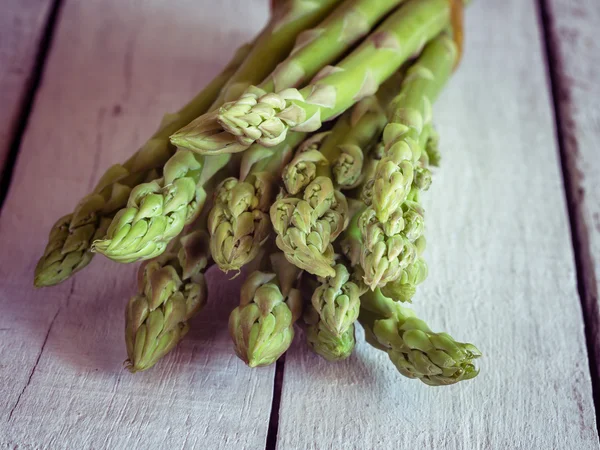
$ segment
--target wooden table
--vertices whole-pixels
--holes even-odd
[[[236,46],[256,33],[268,16],[267,0],[1,0],[0,9],[0,159],[4,164],[0,227],[0,449],[148,449],[161,448],[240,449],[598,449],[594,400],[599,398],[600,334],[596,275],[600,273],[600,126],[599,47],[596,41],[600,12],[597,0],[478,0],[468,10],[465,60],[435,108],[445,156],[427,198],[429,276],[414,305],[433,327],[477,344],[484,354],[478,379],[447,388],[431,388],[398,375],[385,356],[360,341],[354,355],[346,362],[330,365],[309,352],[298,338],[282,364],[252,371],[234,356],[226,328],[227,317],[237,300],[237,288],[214,270],[210,276],[211,304],[192,324],[192,332],[176,350],[149,372],[133,375],[123,370],[123,305],[134,290],[134,268],[95,258],[92,267],[54,289],[33,290],[32,273],[52,223],[88,191],[106,167],[125,158],[152,131],[163,113],[177,108],[221,69]]]

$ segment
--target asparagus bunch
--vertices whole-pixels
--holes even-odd
[[[138,274],[138,291],[126,308],[127,367],[133,372],[147,370],[177,345],[189,330],[190,320],[207,302],[205,271],[214,264],[224,271],[239,271],[253,259],[263,265],[242,283],[239,306],[230,313],[229,330],[236,354],[251,367],[272,364],[289,348],[294,337],[294,325],[302,315],[309,349],[331,362],[346,359],[354,350],[356,319],[364,326],[368,343],[386,352],[401,374],[438,386],[472,378],[479,372],[473,361],[481,355],[473,345],[458,343],[445,333],[434,333],[401,303],[410,302],[429,273],[423,256],[426,242],[422,194],[432,184],[431,166],[439,164],[438,137],[432,125],[432,105],[459,60],[462,43],[460,0],[291,0],[279,3],[270,21],[252,44],[242,48],[225,71],[177,114],[167,116],[157,133],[124,164],[110,167],[93,192],[82,200],[74,213],[59,220],[51,232],[50,241],[36,269],[36,286],[56,284],[86,266],[95,251],[123,264],[146,259]],[[311,293],[303,306],[300,283]]]

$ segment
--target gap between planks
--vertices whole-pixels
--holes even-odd
[[[51,47],[61,8],[65,0],[53,0],[37,51],[30,79],[21,105],[17,123],[8,150],[4,167],[0,167],[0,214],[11,184],[13,170],[15,166],[22,139],[28,124],[29,117],[32,110],[36,95],[40,85],[49,51]]]
[[[273,389],[272,404],[267,435],[265,450],[275,450],[277,446],[277,439],[279,423],[279,416],[284,374],[286,353],[285,353],[277,360],[276,364]]]
[[[584,218],[582,201],[583,189],[581,181],[582,175],[577,166],[578,152],[578,141],[574,134],[574,127],[570,86],[564,70],[564,62],[560,51],[558,34],[550,0],[538,0],[539,17],[545,48],[547,69],[552,97],[558,145],[572,240],[577,278],[577,287],[582,309],[585,336],[596,417],[600,417],[600,370],[598,356],[600,352],[600,316],[598,308],[598,296],[596,278],[590,244],[589,231]],[[597,429],[600,433],[600,422],[597,418],[596,423]]]

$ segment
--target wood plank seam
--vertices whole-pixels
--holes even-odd
[[[28,121],[43,74],[48,53],[51,47],[54,33],[60,12],[63,0],[54,0],[50,10],[44,31],[41,37],[28,87],[20,108],[19,119],[14,132],[4,166],[0,168],[0,213],[9,189],[12,177],[12,173],[16,162],[22,139],[26,129]]]
[[[273,391],[272,404],[266,441],[265,450],[275,450],[277,445],[277,438],[279,422],[279,415],[284,374],[285,364],[285,359],[286,355],[285,354],[277,360],[273,382]]]
[[[8,418],[8,422],[12,421],[13,414],[17,408],[20,402],[23,395],[30,384],[32,380],[33,376],[40,361],[41,357],[43,353],[54,324],[62,308],[58,308],[58,309],[50,323],[43,342],[39,352],[36,360],[33,366],[27,381],[23,388],[19,394],[16,401],[14,405],[11,409]]]
[[[589,239],[589,231],[583,215],[582,204],[583,188],[581,182],[581,174],[578,168],[578,140],[574,133],[574,125],[571,107],[571,96],[568,77],[565,77],[564,64],[559,48],[556,26],[552,10],[547,0],[539,0],[539,17],[543,33],[548,69],[548,74],[553,103],[559,152],[567,205],[577,278],[577,286],[582,309],[586,342],[596,417],[600,411],[600,369],[597,356],[600,352],[600,313],[598,309],[598,297],[596,277]],[[600,432],[600,421],[596,420],[596,426]]]

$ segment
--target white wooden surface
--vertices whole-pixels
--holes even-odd
[[[575,171],[576,198],[579,203],[584,222],[580,224],[578,232],[589,252],[583,259],[590,258],[585,262],[586,292],[589,302],[598,302],[600,289],[600,152],[599,148],[600,136],[600,85],[597,80],[600,73],[600,45],[597,40],[597,30],[600,23],[600,4],[595,0],[581,0],[575,3],[568,0],[550,0],[551,25],[557,45],[555,49],[558,53],[560,63],[558,67],[559,82],[562,86],[558,101],[562,116],[562,128],[567,151],[570,155]],[[593,330],[597,351],[600,347],[600,317],[596,316]]]
[[[153,130],[163,111],[175,109],[222,67],[236,46],[254,34],[267,17],[267,1],[210,0],[66,0],[15,171],[12,186],[0,222],[0,449],[27,448],[264,448],[272,397],[274,368],[249,370],[233,355],[226,329],[227,314],[237,301],[237,292],[215,274],[210,285],[213,301],[181,346],[154,369],[134,376],[124,371],[123,314],[126,299],[132,293],[135,268],[114,265],[99,258],[73,280],[50,290],[34,291],[31,287],[33,269],[53,220],[71,209],[77,197],[89,189],[105,167],[123,158]],[[507,0],[503,2],[476,1],[468,13],[467,53],[463,64],[435,109],[442,138],[443,164],[427,197],[430,275],[414,304],[435,330],[447,330],[458,339],[472,341],[484,352],[481,375],[472,381],[448,388],[430,388],[399,376],[385,355],[361,343],[351,360],[331,366],[309,353],[298,339],[286,360],[277,443],[278,449],[370,449],[374,448],[525,449],[598,448],[586,351],[568,225],[534,0]]]
[[[36,57],[37,51],[53,0],[1,0],[0,6],[0,125],[0,173],[8,152],[17,123]]]
[[[164,112],[178,108],[224,66],[237,46],[255,34],[266,19],[268,5],[262,0],[206,2],[178,0],[176,6],[161,0],[66,0],[14,174],[14,180],[0,222],[0,448],[132,449],[137,448],[264,448],[272,397],[274,368],[250,371],[233,354],[226,326],[228,314],[237,301],[237,292],[223,281],[211,283],[214,300],[204,315],[194,321],[189,337],[168,359],[149,372],[133,376],[121,368],[125,356],[123,336],[125,302],[133,291],[135,267],[116,266],[98,258],[73,281],[55,288],[33,291],[32,274],[36,259],[42,253],[47,231],[57,217],[69,211],[111,162],[122,160],[154,130]],[[237,14],[225,14],[236,8]]]
[[[286,359],[278,436],[278,449],[330,449],[589,449],[598,448],[590,379],[568,225],[544,63],[534,0],[476,1],[467,13],[467,38],[465,60],[434,111],[441,136],[442,165],[427,196],[429,278],[415,300],[415,309],[435,330],[448,330],[455,338],[475,343],[483,352],[480,377],[452,387],[432,388],[398,375],[386,355],[361,343],[350,360],[333,366],[312,355],[298,341]]]

